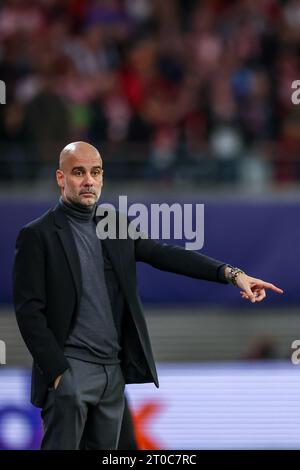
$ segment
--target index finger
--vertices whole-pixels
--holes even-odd
[[[282,294],[283,294],[284,291],[276,286],[270,283],[263,281],[262,281],[258,283],[260,286],[274,291],[275,292]]]

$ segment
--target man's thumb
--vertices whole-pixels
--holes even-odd
[[[252,291],[250,290],[252,289],[246,289],[246,292],[251,302],[254,303],[255,301],[255,297]]]

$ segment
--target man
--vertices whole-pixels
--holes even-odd
[[[44,431],[41,449],[113,449],[117,447],[124,406],[124,383],[137,383],[154,382],[158,388],[158,379],[146,325],[136,287],[135,265],[137,261],[146,262],[159,269],[210,281],[225,283],[231,281],[240,288],[243,296],[253,302],[261,301],[266,297],[265,288],[282,294],[281,289],[261,280],[250,277],[241,271],[224,263],[197,253],[143,238],[111,239],[100,240],[96,233],[96,223],[100,220],[95,213],[103,182],[102,158],[96,148],[85,142],[76,142],[68,145],[62,150],[56,177],[62,195],[57,206],[23,228],[17,238],[14,271],[14,304],[19,328],[26,344],[34,359],[32,375],[32,404],[42,408]]]

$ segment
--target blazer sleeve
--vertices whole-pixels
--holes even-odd
[[[135,242],[135,253],[136,261],[141,261],[149,264],[158,269],[184,275],[195,278],[227,284],[229,284],[225,276],[225,269],[228,264],[190,250],[187,250],[178,246],[160,243],[148,238],[138,238]]]
[[[22,336],[40,372],[45,376],[45,380],[50,383],[65,370],[69,367],[68,363],[52,332],[48,327],[45,313],[47,301],[45,283],[45,254],[42,242],[36,230],[30,227],[26,227],[21,230],[18,236],[16,243],[16,250],[13,271],[13,297],[17,322]]]

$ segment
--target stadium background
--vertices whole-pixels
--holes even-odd
[[[243,0],[239,1],[155,0],[3,0],[0,6],[0,79],[6,83],[6,104],[0,106],[0,184],[1,238],[0,339],[6,343],[7,365],[0,365],[0,448],[38,448],[41,432],[39,413],[29,405],[29,371],[31,360],[17,329],[11,298],[11,272],[16,235],[22,226],[55,204],[58,193],[54,178],[59,151],[67,142],[85,139],[99,148],[103,157],[105,174],[103,200],[116,202],[119,195],[128,195],[129,202],[205,203],[205,240],[202,252],[243,268],[250,274],[271,281],[285,290],[285,296],[271,295],[260,305],[245,304],[234,289],[160,272],[144,265],[139,266],[139,285],[160,374],[161,390],[145,385],[128,387],[128,396],[134,415],[139,446],[147,448],[300,448],[299,371],[291,362],[291,343],[300,336],[299,242],[300,106],[292,103],[292,82],[300,78],[300,0]]]

